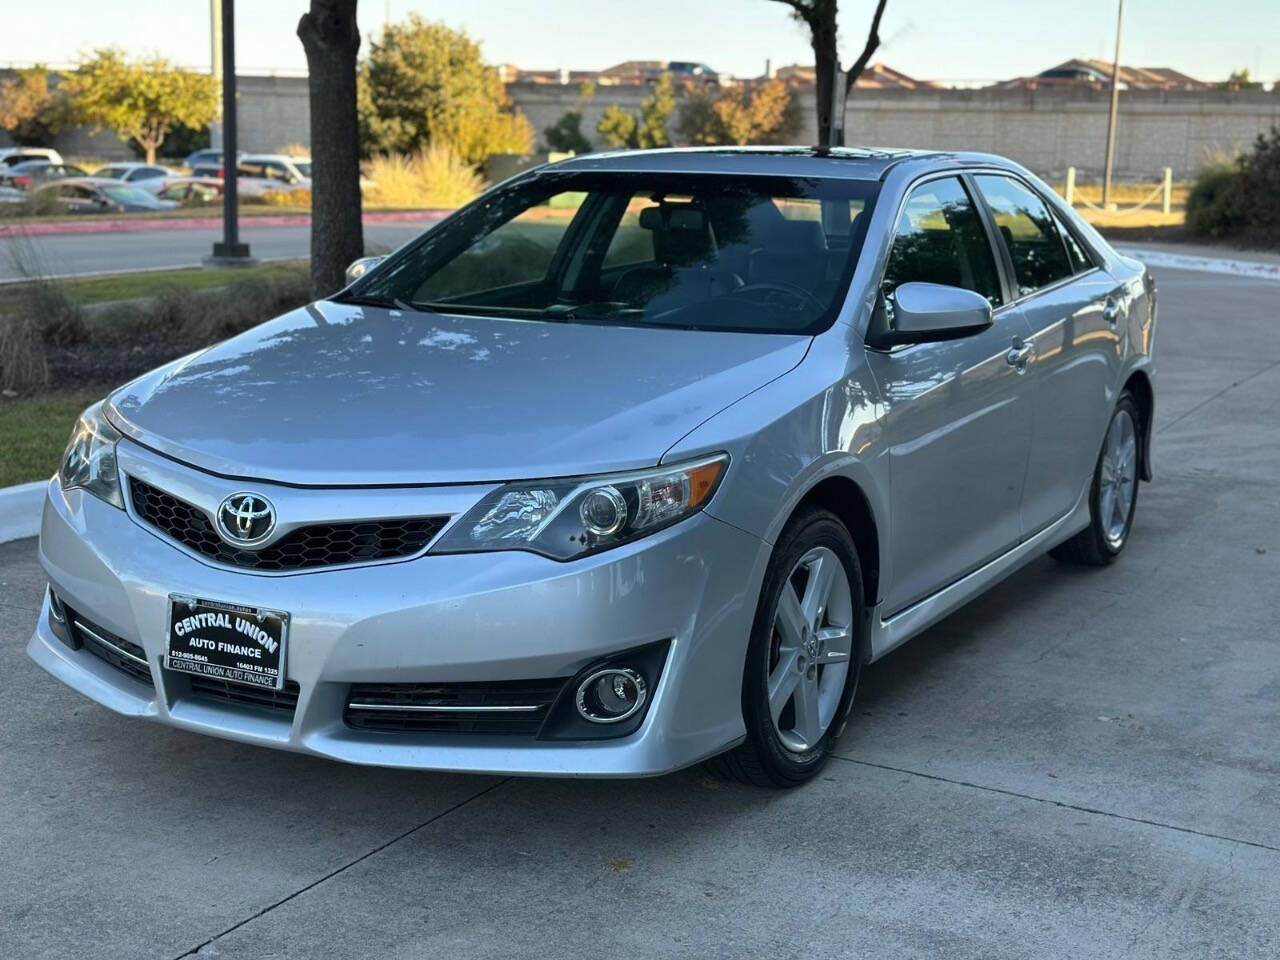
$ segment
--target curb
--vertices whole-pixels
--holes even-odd
[[[14,236],[39,236],[203,229],[221,228],[222,218],[206,216],[170,219],[133,219],[117,218],[67,222],[63,223],[0,224],[0,238]],[[363,223],[436,222],[451,214],[451,210],[371,212],[362,215]],[[241,230],[258,227],[310,226],[311,214],[241,216],[239,223]]]
[[[1262,261],[1219,258],[1134,247],[1116,247],[1117,252],[1140,261],[1149,266],[1233,276],[1245,279],[1280,281],[1280,265]]]
[[[41,520],[41,508],[48,480],[29,483],[0,489],[0,543],[34,536],[38,534]]]

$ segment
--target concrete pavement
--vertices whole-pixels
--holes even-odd
[[[22,653],[44,588],[31,540],[0,545],[0,957],[220,958],[639,957],[1134,958],[1273,958],[1280,950],[1280,620],[1274,608],[1280,576],[1280,334],[1276,284],[1157,269],[1161,306],[1155,484],[1142,486],[1134,535],[1123,560],[1108,570],[1081,570],[1042,559],[868,670],[838,757],[814,784],[784,794],[713,781],[698,769],[647,782],[501,780],[361,769],[212,740],[114,716],[44,676]]]

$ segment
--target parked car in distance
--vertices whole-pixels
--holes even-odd
[[[651,85],[656,83],[664,73],[671,75],[674,80],[712,88],[721,86],[721,78],[719,73],[705,64],[692,62],[676,61],[670,61],[661,69],[644,70],[644,79]]]
[[[225,189],[224,171],[219,167],[198,167],[201,173],[186,177],[170,177],[159,183],[156,188],[157,193],[171,185],[192,182],[197,182],[210,187],[217,184],[219,197]],[[269,192],[294,189],[277,181],[260,178],[240,176],[237,180],[237,190],[240,198],[252,198],[259,197]]]
[[[197,206],[221,202],[226,183],[220,178],[206,177],[169,177],[159,184],[153,194],[159,199],[187,206]]]
[[[246,154],[240,158],[237,165],[239,176],[273,181],[278,187],[286,189],[309,188],[311,181],[311,163],[309,159],[291,157],[279,154]]]
[[[165,178],[174,176],[175,172],[166,167],[138,162],[112,163],[93,172],[93,177],[98,178],[113,179],[135,185],[153,192]]]
[[[1157,326],[1155,285],[1143,264],[1121,255],[1034,175],[1000,156],[896,150],[722,147],[592,155],[534,169],[498,186],[368,269],[344,290],[142,376],[85,410],[45,494],[39,556],[50,584],[27,653],[55,678],[116,711],[185,730],[356,763],[497,775],[652,776],[712,758],[719,773],[761,785],[794,786],[818,775],[851,715],[861,670],[1048,550],[1060,560],[1104,566],[1123,556],[1150,461]],[[85,737],[104,730],[85,717]]]
[[[8,147],[0,149],[0,167],[11,167],[17,164],[33,160],[42,160],[56,164],[63,164],[63,159],[58,151],[47,148],[25,147]]]
[[[178,203],[159,199],[136,186],[125,184],[113,179],[82,177],[46,183],[36,188],[36,204],[51,204],[67,213],[84,214],[153,212],[175,209]]]
[[[224,151],[219,148],[204,148],[192,152],[183,161],[184,166],[193,170],[198,166],[214,165],[221,167],[224,161]],[[244,151],[237,151],[237,157],[244,155]]]
[[[0,186],[0,204],[18,205],[26,203],[28,199],[27,193],[17,188],[5,186]]]
[[[0,185],[17,187],[25,190],[49,181],[75,177],[87,177],[88,173],[78,166],[62,163],[54,163],[44,160],[29,160],[7,168],[0,168]]]

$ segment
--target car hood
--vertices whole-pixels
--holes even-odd
[[[126,435],[175,459],[221,475],[302,485],[427,484],[527,479],[619,470],[656,464],[671,445],[706,419],[800,363],[810,337],[678,330],[422,314],[320,301],[145,375],[112,394],[107,414]]]

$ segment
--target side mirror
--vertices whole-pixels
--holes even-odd
[[[883,348],[897,345],[944,341],[969,336],[989,328],[992,323],[992,308],[987,299],[976,292],[952,286],[922,282],[909,282],[896,287],[891,305],[882,294],[873,315],[868,341],[872,347]]]
[[[345,271],[345,283],[349,285],[364,275],[385,259],[385,255],[360,258],[352,262]]]

